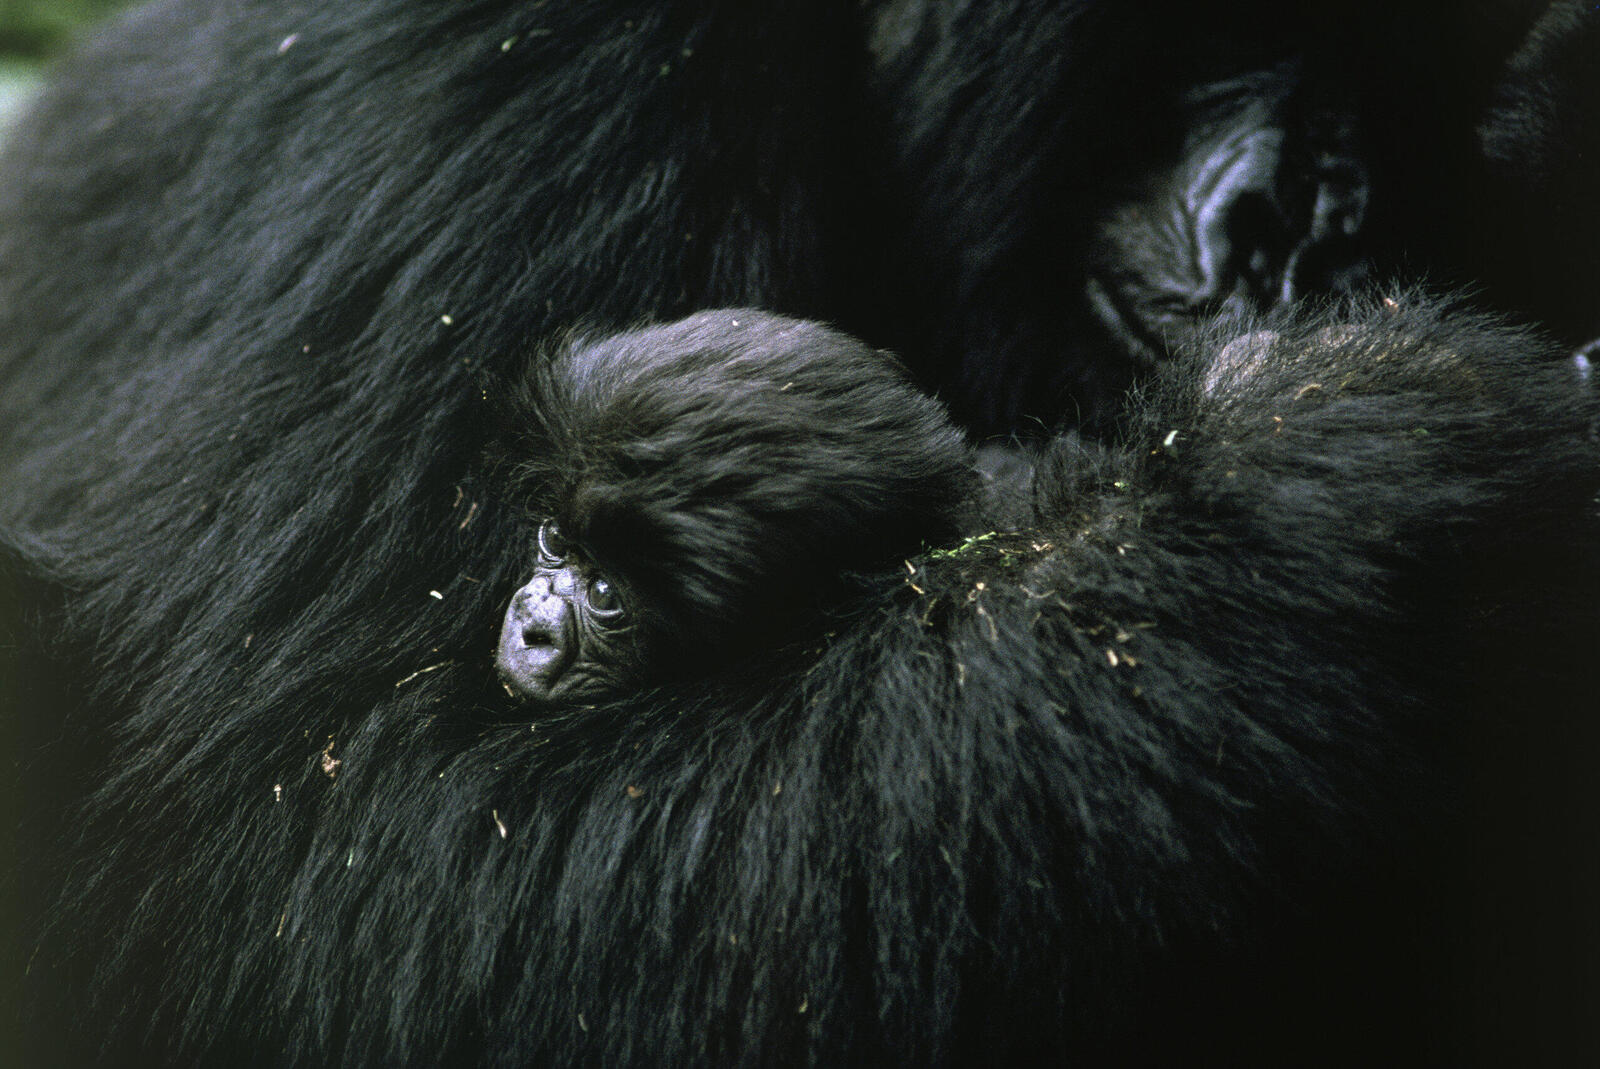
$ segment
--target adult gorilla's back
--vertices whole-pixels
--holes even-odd
[[[11,973],[38,1057],[308,1064],[925,1060],[1085,1053],[1331,1059],[1384,1044],[1400,1059],[1502,1052],[1525,1030],[1558,1051],[1578,1042],[1592,981],[1588,910],[1596,852],[1579,757],[1596,738],[1570,672],[1593,637],[1590,396],[1538,340],[1418,301],[1296,325],[1286,316],[1225,350],[1226,330],[1194,330],[1195,363],[1126,414],[1118,406],[1154,335],[1138,311],[1072,296],[1104,276],[1151,288],[1203,228],[1168,248],[1133,224],[1170,147],[1185,171],[1183,122],[1245,70],[1266,95],[1391,118],[1369,134],[1377,235],[1325,273],[1336,288],[1390,257],[1483,285],[1483,300],[1543,321],[1572,345],[1600,330],[1571,276],[1598,248],[1594,204],[1542,205],[1511,166],[1524,95],[1594,142],[1582,5],[1564,5],[1513,55],[1531,19],[1401,12],[1352,60],[1336,26],[1376,27],[1365,8],[1331,24],[1251,23],[1122,4],[510,4],[457,2],[166,4],[137,15],[68,64],[9,146],[0,176],[0,534],[22,759],[20,926]],[[575,323],[599,330],[731,304],[827,318],[901,354],[975,432],[1025,432],[1077,414],[1128,445],[1056,444],[1042,465],[1038,524],[1019,535],[935,548],[900,573],[868,577],[827,631],[744,672],[531,723],[494,682],[494,630],[530,551],[524,503],[502,500],[480,461],[494,392],[539,339]],[[1571,243],[1513,270],[1451,211],[1475,196]],[[1379,70],[1398,53],[1428,91],[1346,102],[1331,71]],[[1577,185],[1561,136],[1529,126],[1545,191]],[[1232,237],[1229,256],[1255,242],[1289,295],[1293,239]],[[1439,109],[1437,145],[1404,156],[1407,119]],[[1326,109],[1283,105],[1264,129],[1318,130]],[[1353,383],[1384,362],[1368,390],[1294,377],[1322,359]],[[1098,264],[1104,230],[1155,260]],[[1453,46],[1410,55],[1413,28]],[[1536,968],[1550,989],[1512,999]]]

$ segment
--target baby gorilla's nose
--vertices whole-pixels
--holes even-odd
[[[509,690],[521,697],[535,699],[548,698],[555,683],[571,660],[571,638],[568,623],[572,610],[570,602],[555,592],[547,578],[541,574],[517,591],[512,597],[503,622],[496,664],[500,677]]]

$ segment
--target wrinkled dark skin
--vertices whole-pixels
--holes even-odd
[[[635,630],[629,624],[625,609],[609,581],[595,567],[560,540],[555,524],[546,522],[539,532],[539,561],[532,578],[511,597],[503,623],[496,661],[501,680],[512,695],[534,702],[589,701],[634,680],[643,666]]]

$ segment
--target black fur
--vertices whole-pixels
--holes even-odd
[[[25,1056],[35,1062],[259,1064],[892,1063],[1087,1058],[1116,1062],[1568,1061],[1594,1055],[1597,854],[1594,801],[1594,399],[1560,355],[1599,337],[1600,202],[1584,192],[1597,137],[1591,6],[1352,2],[1335,8],[1035,0],[845,3],[177,2],[142,11],[65,64],[0,161],[0,562],[12,593],[0,622],[16,711],[20,934],[7,966]],[[590,337],[722,305],[823,319],[896,353],[975,437],[1031,437],[1025,531],[955,540],[871,570],[814,639],[607,706],[532,720],[494,681],[494,631],[528,553],[528,508],[484,462],[496,392],[537,342],[587,323]],[[1287,299],[1403,268],[1476,287],[1474,302],[1545,327],[1554,339],[1406,292],[1318,314]],[[1213,182],[1224,139],[1190,121],[1284,146]],[[1258,227],[1208,227],[1174,209],[1194,189],[1216,218],[1266,202]],[[1095,303],[1113,277],[1137,300]]]

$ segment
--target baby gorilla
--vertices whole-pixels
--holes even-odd
[[[531,579],[513,594],[504,618],[496,665],[509,692],[542,704],[596,701],[669,677],[691,663],[696,672],[792,637],[838,598],[851,573],[878,568],[956,533],[978,483],[968,448],[940,405],[915,387],[895,358],[821,325],[748,310],[717,310],[669,324],[603,337],[579,336],[534,360],[510,396],[505,451],[512,462],[512,492],[540,518]]]

